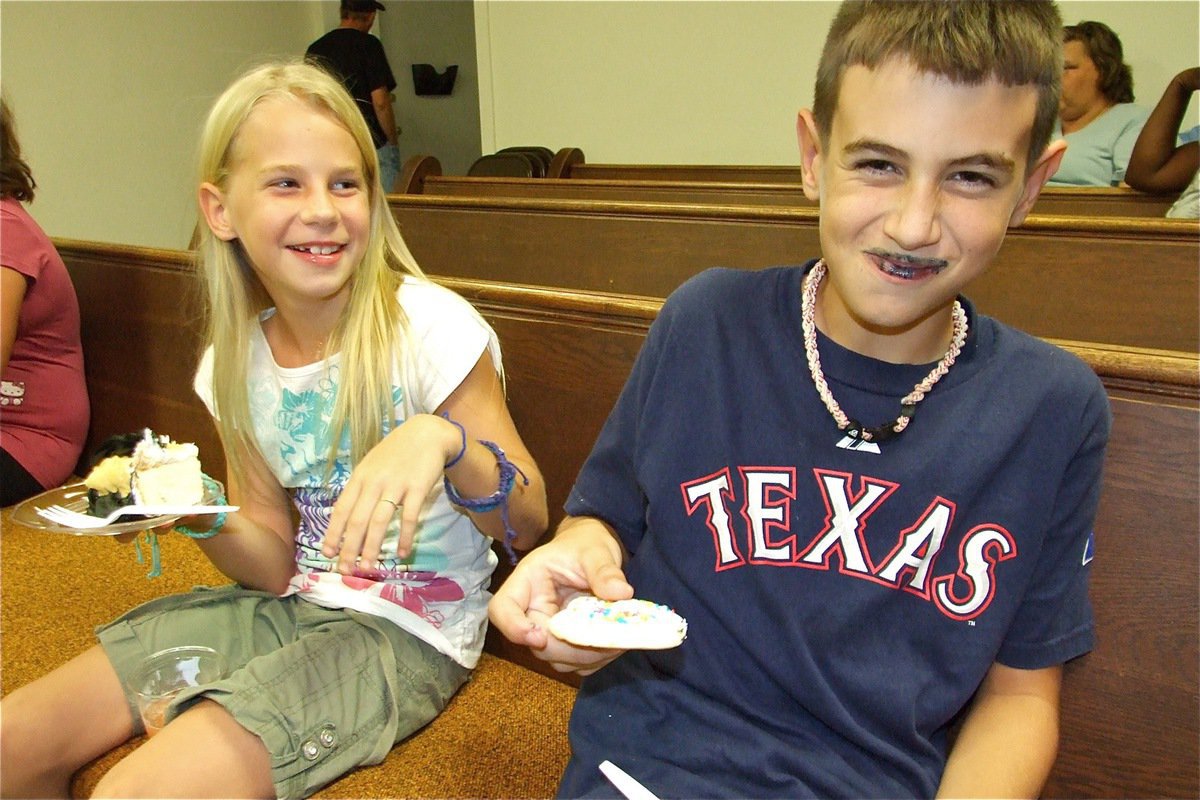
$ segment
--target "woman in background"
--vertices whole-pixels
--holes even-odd
[[[21,154],[8,104],[0,99],[0,376],[0,505],[8,506],[62,483],[72,474],[83,448],[88,429],[90,410],[85,382],[78,301],[66,267],[47,235],[21,205],[32,201],[36,184]]]
[[[1060,133],[1069,145],[1061,166],[1049,182],[1049,186],[1116,186],[1122,183],[1133,146],[1148,115],[1146,110],[1134,104],[1132,70],[1123,60],[1123,49],[1119,38],[1109,27],[1100,22],[1085,21],[1064,28],[1064,66],[1060,112]]]
[[[1199,125],[1184,133],[1179,131],[1192,95],[1200,89],[1200,67],[1193,67],[1180,72],[1171,80],[1143,128],[1132,153],[1127,173],[1127,183],[1134,188],[1149,193],[1180,193],[1179,198],[1166,213],[1167,217],[1196,219],[1200,214],[1200,145],[1196,137]]]

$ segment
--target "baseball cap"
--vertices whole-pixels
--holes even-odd
[[[365,13],[373,11],[382,11],[386,10],[384,5],[376,0],[341,0],[341,10],[360,13]]]

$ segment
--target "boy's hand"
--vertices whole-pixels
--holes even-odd
[[[633,591],[621,568],[623,557],[621,545],[613,532],[601,520],[580,517],[566,519],[549,543],[532,551],[524,557],[489,603],[489,618],[510,641],[530,647],[538,657],[548,662],[558,671],[591,674],[619,656],[624,651],[574,646],[559,639],[548,632],[548,620],[578,594],[588,593],[605,600],[618,600],[633,597]]]

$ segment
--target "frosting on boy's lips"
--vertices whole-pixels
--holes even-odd
[[[926,277],[939,273],[948,266],[948,261],[942,259],[922,258],[873,250],[868,250],[867,255],[873,259],[879,269],[889,275],[905,279],[914,279]]]

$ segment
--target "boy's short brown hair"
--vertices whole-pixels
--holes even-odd
[[[1038,89],[1038,103],[1032,130],[1028,163],[1030,169],[1046,147],[1058,116],[1063,64],[1061,15],[1051,0],[845,0],[831,24],[820,59],[814,94],[813,116],[822,140],[828,140],[837,103],[842,73],[849,66],[860,65],[873,69],[891,57],[905,58],[921,71],[942,75],[958,83],[977,84],[993,77],[1008,86],[1031,84]]]

